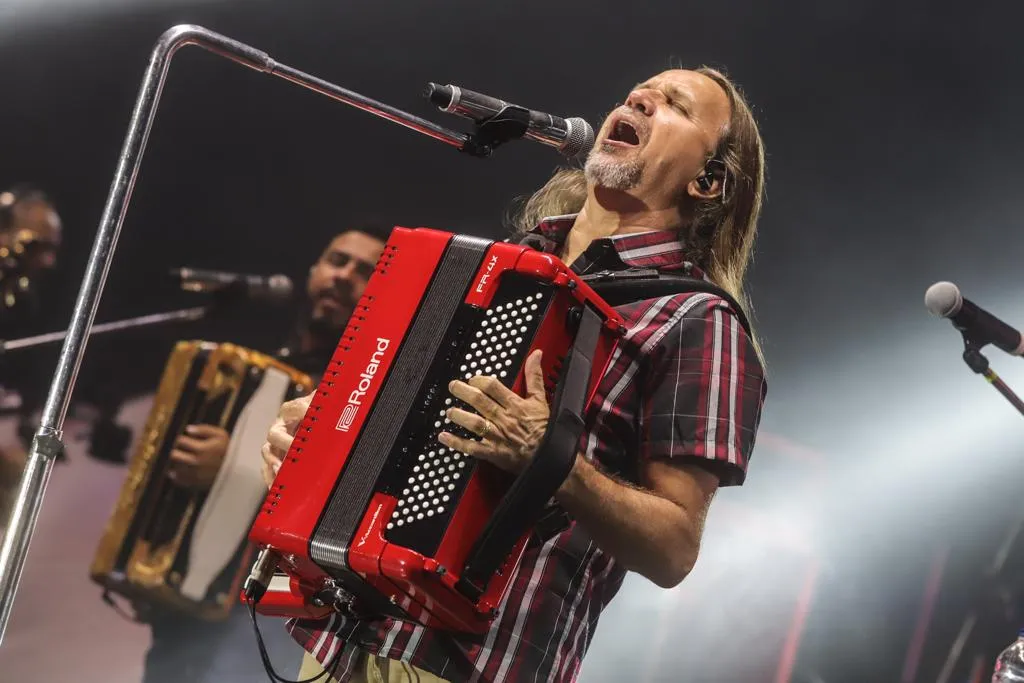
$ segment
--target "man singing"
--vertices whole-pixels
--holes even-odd
[[[555,498],[574,520],[572,527],[549,541],[529,545],[504,605],[490,632],[481,637],[442,633],[397,620],[358,624],[339,615],[323,622],[294,624],[291,631],[309,652],[300,678],[327,667],[334,681],[514,682],[574,681],[601,614],[631,569],[665,589],[678,585],[693,568],[701,541],[704,519],[718,487],[743,484],[765,395],[764,375],[755,340],[745,333],[730,302],[708,293],[683,293],[619,306],[628,328],[586,414],[586,429],[574,468]],[[583,172],[561,172],[527,204],[527,213],[546,206],[566,206],[565,194],[586,196],[577,214],[542,221],[523,239],[527,244],[560,257],[578,273],[644,268],[708,278],[740,301],[763,195],[764,153],[756,123],[743,97],[725,76],[710,69],[666,71],[643,82],[605,120]],[[451,410],[450,419],[481,437],[479,442],[442,434],[443,443],[511,472],[520,472],[533,456],[550,417],[537,352],[525,361],[526,397],[519,397],[488,376],[450,384],[450,392],[475,410]],[[309,398],[285,404],[263,450],[270,464],[284,457]]]
[[[337,234],[310,270],[306,288],[311,308],[302,315],[293,337],[277,355],[289,365],[317,379],[327,366],[348,320],[372,273],[383,249],[388,231],[374,227],[365,227]],[[240,603],[225,622],[204,622],[182,614],[151,610],[143,617],[152,627],[152,644],[145,661],[144,683],[180,683],[184,681],[218,683],[266,680],[266,675],[257,647],[248,612]],[[198,424],[189,427],[177,441],[171,455],[174,464],[170,476],[185,486],[208,489],[212,486],[229,447],[229,434],[220,427]],[[263,629],[271,662],[281,671],[294,671],[299,667],[300,651],[281,630]]]

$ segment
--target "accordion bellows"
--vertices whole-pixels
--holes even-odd
[[[183,340],[175,346],[165,367],[148,419],[134,450],[116,506],[106,526],[90,569],[90,577],[110,592],[123,595],[139,607],[157,607],[212,620],[224,619],[235,604],[241,574],[248,569],[251,550],[245,536],[267,490],[261,476],[260,448],[282,402],[309,392],[313,385],[310,377],[269,356],[235,345]],[[230,434],[227,452],[210,490],[202,491],[182,487],[168,478],[169,457],[175,441],[187,425],[200,423],[221,426]]]
[[[523,363],[532,350],[541,349],[548,398],[571,394],[578,405],[557,423],[570,426],[556,460],[573,462],[582,422],[579,415],[596,388],[621,330],[621,318],[557,258],[520,246],[425,229],[395,228],[306,414],[249,536],[253,543],[275,555],[280,573],[256,607],[265,614],[319,616],[333,610],[365,618],[392,617],[450,630],[482,633],[494,619],[530,532],[516,528],[516,518],[528,519],[550,499],[567,472],[542,467],[531,475],[533,485],[439,444],[440,431],[461,432],[445,416],[446,409],[457,404],[448,391],[450,380],[490,374],[521,395],[524,390]],[[530,487],[541,493],[540,500],[530,500]],[[584,346],[584,363],[575,360]]]

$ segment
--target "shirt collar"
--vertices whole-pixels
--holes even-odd
[[[611,255],[625,267],[648,268],[671,270],[687,270],[693,277],[703,277],[703,273],[693,264],[686,260],[684,244],[675,232],[666,230],[652,230],[643,232],[622,234],[596,240],[591,246],[602,245],[605,253]],[[577,213],[543,219],[528,235],[526,243],[548,253],[559,253],[578,215]]]

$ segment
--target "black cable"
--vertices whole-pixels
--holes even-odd
[[[256,637],[261,659],[269,679],[273,683],[315,683],[321,680],[326,675],[333,675],[335,669],[340,662],[340,656],[345,648],[339,648],[332,661],[323,665],[323,671],[313,677],[296,681],[282,677],[275,670],[270,660],[256,617],[256,603],[251,600],[247,602]]]

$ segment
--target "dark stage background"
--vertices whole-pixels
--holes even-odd
[[[1019,416],[959,360],[960,340],[947,323],[930,318],[921,303],[926,286],[939,279],[955,280],[968,296],[1010,321],[1024,321],[1021,299],[1021,111],[1019,18],[1011,3],[857,2],[740,3],[567,1],[386,3],[230,1],[183,2],[0,1],[0,188],[28,180],[52,192],[66,224],[66,247],[42,332],[63,327],[71,310],[150,48],[161,31],[178,22],[197,23],[263,49],[279,60],[417,114],[458,127],[419,98],[426,81],[455,83],[553,113],[584,116],[596,125],[634,83],[674,63],[722,65],[742,84],[755,107],[769,151],[768,197],[750,286],[771,374],[761,440],[746,487],[721,493],[698,571],[668,598],[634,576],[602,622],[581,680],[903,681],[932,681],[980,584],[980,570],[1019,511],[1024,433]],[[166,280],[166,269],[183,265],[268,274],[282,271],[299,281],[332,234],[366,220],[499,237],[507,205],[535,189],[560,162],[555,152],[523,141],[503,148],[490,160],[474,160],[424,137],[190,47],[175,59],[99,312],[98,321],[195,304]],[[202,337],[273,349],[287,333],[290,311],[252,307],[201,324],[92,340],[75,396],[79,404],[151,393],[174,339]],[[33,671],[50,622],[34,620],[30,645],[0,649],[0,669]],[[919,662],[913,648],[929,576],[942,566],[939,595]],[[11,630],[40,613],[61,613],[44,591],[21,595]],[[83,615],[60,631],[115,652],[126,644],[99,639]],[[40,369],[40,388],[48,383],[57,348],[16,359]],[[993,351],[994,368],[1024,389],[1024,368]],[[1010,642],[1020,621],[984,634],[990,648]],[[113,502],[110,488],[86,499],[102,518]],[[734,670],[743,650],[757,651],[756,672]],[[65,558],[63,571],[85,575],[88,557]],[[57,521],[33,545],[58,543]],[[801,579],[810,565],[816,578],[809,593]],[[49,673],[82,673],[68,661]],[[102,667],[80,680],[104,680]]]

